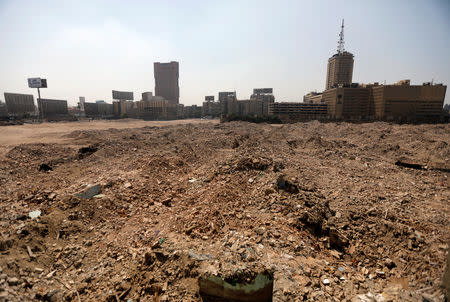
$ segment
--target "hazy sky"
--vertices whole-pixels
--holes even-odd
[[[304,94],[313,90],[324,90],[327,60],[336,50],[341,19],[345,18],[345,48],[355,55],[353,81],[364,83],[373,81],[392,83],[402,79],[410,79],[414,85],[433,80],[450,85],[450,1],[399,0],[379,1],[281,1],[247,0],[199,1],[192,0],[174,1],[93,1],[40,1],[0,0],[0,99],[4,101],[3,92],[33,93],[36,97],[36,89],[28,89],[26,79],[31,76],[47,78],[49,88],[42,90],[42,97],[66,99],[74,106],[81,95],[88,101],[103,99],[111,103],[111,89],[133,91],[137,100],[143,91],[154,91],[153,62],[180,61],[180,102],[187,105],[201,103],[205,95],[216,95],[220,91],[236,90],[239,99],[249,98],[253,88],[272,87],[277,101],[301,101]],[[450,102],[447,92],[446,103]]]

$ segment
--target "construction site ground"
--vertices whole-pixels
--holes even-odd
[[[252,283],[257,275],[273,278],[272,301],[444,301],[443,278],[450,239],[450,125],[401,125],[378,122],[362,124],[312,122],[280,125],[254,124],[243,122],[220,123],[216,120],[198,120],[163,122],[125,120],[42,124],[0,127],[0,301],[198,301],[207,300],[200,282],[216,275],[231,284]]]

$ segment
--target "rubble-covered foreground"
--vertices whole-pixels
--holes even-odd
[[[200,301],[226,301],[208,296],[204,288],[217,281],[233,287],[251,283],[257,278],[265,285],[273,281],[273,301],[443,301],[442,281],[450,235],[449,179],[450,163],[450,125],[393,125],[385,123],[356,124],[311,122],[280,126],[234,122],[223,124],[200,124],[122,129],[75,131],[56,144],[24,144],[13,147],[0,159],[0,274],[0,300],[15,301]]]

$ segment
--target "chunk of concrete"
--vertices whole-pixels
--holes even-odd
[[[96,184],[96,185],[88,187],[85,191],[75,194],[76,196],[81,198],[88,199],[92,198],[97,195],[101,193],[102,189],[100,184]]]

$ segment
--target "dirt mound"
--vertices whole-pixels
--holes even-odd
[[[12,301],[199,301],[241,299],[246,290],[276,301],[417,301],[423,299],[443,301],[442,281],[448,247],[450,220],[448,177],[450,129],[448,125],[412,125],[325,123],[314,122],[285,125],[271,125],[236,122],[222,124],[174,125],[136,129],[76,130],[56,144],[23,144],[11,147],[0,162],[0,254],[0,299]]]

